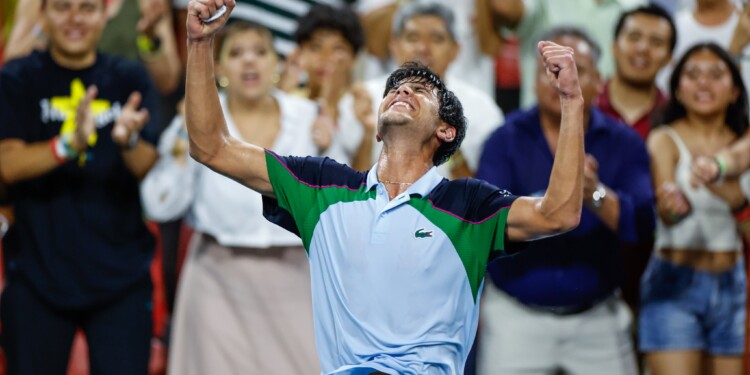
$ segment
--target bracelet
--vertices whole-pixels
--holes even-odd
[[[139,54],[142,57],[150,57],[156,54],[160,51],[161,45],[161,39],[158,37],[151,38],[143,34],[139,34],[136,39],[136,43]]]
[[[733,211],[732,213],[736,222],[742,222],[747,220],[750,219],[750,204],[746,201],[745,200],[745,204],[741,207]]]
[[[49,143],[52,154],[52,155],[58,164],[62,164],[66,162],[67,160],[63,158],[64,153],[64,149],[62,150],[61,150],[59,138],[60,137],[56,136],[51,139]]]
[[[727,172],[727,165],[726,160],[722,157],[718,155],[713,155],[713,159],[716,164],[718,168],[718,173],[717,175],[712,182],[718,182],[722,180],[725,176]]]
[[[126,145],[121,146],[122,149],[127,150],[131,150],[135,148],[137,144],[140,137],[139,132],[135,131],[133,131],[130,136]]]
[[[79,154],[70,144],[71,134],[65,134],[67,135],[53,137],[50,141],[50,145],[52,152],[53,156],[58,163],[58,164],[62,164],[74,158]]]

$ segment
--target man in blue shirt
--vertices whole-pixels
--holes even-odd
[[[548,42],[538,43],[546,64],[546,73],[557,89],[562,110],[556,166],[552,171],[545,197],[516,197],[489,184],[474,179],[450,181],[440,176],[435,169],[459,148],[467,127],[460,102],[435,74],[419,63],[407,63],[389,77],[379,111],[377,131],[385,146],[375,167],[363,173],[327,158],[303,157],[284,157],[229,136],[214,83],[212,51],[214,33],[225,23],[235,3],[227,1],[228,12],[214,23],[203,23],[224,0],[192,0],[188,8],[188,53],[186,99],[186,120],[192,156],[198,161],[264,195],[264,213],[268,219],[300,235],[310,261],[316,337],[322,370],[327,374],[461,374],[476,330],[479,302],[488,258],[510,254],[518,248],[512,243],[551,236],[573,229],[579,222],[582,200],[583,162],[583,100],[571,49]]]
[[[514,257],[496,260],[489,265],[488,272],[492,281],[485,289],[479,362],[481,373],[523,374],[563,372],[573,374],[634,374],[636,369],[629,334],[630,313],[616,294],[621,278],[620,241],[635,242],[652,232],[654,224],[648,155],[643,142],[633,130],[617,122],[593,107],[592,101],[601,85],[596,67],[600,49],[582,30],[572,27],[551,29],[544,37],[574,49],[585,106],[584,114],[586,155],[584,166],[584,209],[579,227],[570,233],[529,244],[528,249]],[[560,106],[553,89],[543,74],[536,74],[538,105],[528,110],[512,113],[503,127],[498,128],[486,143],[480,163],[478,177],[521,194],[542,195],[548,187],[548,175],[553,168],[554,154],[562,151],[558,145]],[[542,73],[544,68],[540,60],[537,72]]]

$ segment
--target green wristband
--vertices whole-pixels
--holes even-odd
[[[718,173],[713,182],[721,181],[725,176],[727,172],[727,165],[726,160],[722,157],[718,155],[714,155],[713,159],[716,164],[718,168]]]

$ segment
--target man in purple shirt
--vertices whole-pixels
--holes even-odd
[[[558,370],[572,374],[636,374],[636,366],[629,332],[631,319],[630,312],[616,293],[621,282],[620,241],[636,242],[653,231],[654,224],[648,155],[643,142],[635,132],[594,108],[593,101],[600,83],[596,63],[600,49],[580,28],[564,27],[551,30],[543,37],[574,48],[584,101],[586,152],[584,182],[584,208],[580,226],[567,234],[530,243],[526,251],[513,257],[495,260],[487,267],[491,282],[486,283],[481,315],[479,358],[479,374],[553,373]],[[553,163],[559,129],[560,104],[552,95],[551,87],[543,75],[537,73],[536,84],[538,106],[511,114],[503,127],[498,128],[486,143],[477,174],[479,178],[507,188],[515,194],[543,195]],[[537,71],[542,72],[544,68],[540,62]]]

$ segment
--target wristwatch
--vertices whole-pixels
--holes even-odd
[[[606,189],[604,185],[600,183],[599,183],[596,190],[593,192],[592,197],[592,204],[594,208],[600,208],[604,202],[604,200],[606,197]]]

